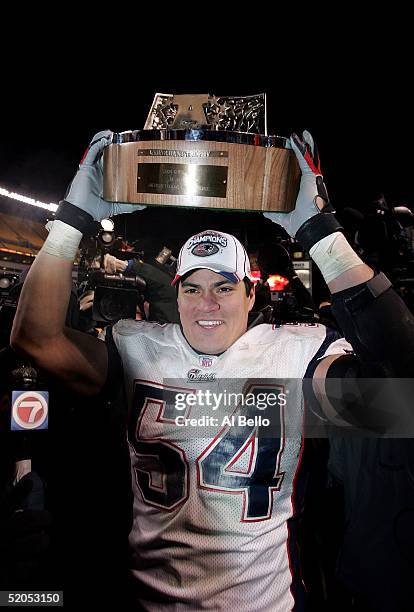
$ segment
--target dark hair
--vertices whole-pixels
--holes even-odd
[[[252,282],[246,275],[243,280],[245,287],[246,292],[246,296],[249,297],[253,286]],[[188,276],[194,272],[194,270],[191,270],[184,275],[183,275],[175,285],[177,297],[178,297],[178,292],[179,286]]]
[[[247,297],[249,297],[253,287],[253,284],[251,280],[246,276],[247,277],[244,277],[243,281],[245,285],[246,293]]]

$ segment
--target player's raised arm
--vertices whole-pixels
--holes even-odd
[[[315,378],[322,379],[326,377],[346,378],[369,377],[412,377],[414,373],[414,318],[399,296],[395,292],[386,276],[379,271],[375,272],[360,259],[345,238],[329,201],[320,166],[318,152],[312,137],[308,132],[304,132],[301,140],[296,134],[289,139],[302,171],[301,183],[295,209],[290,213],[263,213],[266,217],[281,225],[307,249],[320,270],[332,294],[332,310],[346,338],[351,344],[357,356],[331,356],[321,361],[313,374]],[[319,400],[324,399],[325,405],[324,385],[318,384]],[[332,420],[331,406],[327,406],[326,417]]]
[[[90,395],[97,393],[103,386],[107,373],[107,353],[105,343],[88,335],[65,327],[65,320],[72,284],[72,267],[82,235],[89,233],[92,223],[117,214],[137,210],[137,206],[113,204],[102,199],[103,184],[102,151],[110,141],[111,132],[105,131],[95,135],[84,156],[64,201],[60,203],[56,218],[51,225],[49,235],[33,264],[25,280],[14,321],[11,337],[11,344],[14,349],[30,358],[39,367],[59,378],[75,391]]]

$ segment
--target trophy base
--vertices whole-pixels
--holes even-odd
[[[108,146],[104,152],[104,199],[113,202],[122,202],[137,204],[250,211],[289,212],[294,209],[300,182],[300,169],[294,153],[283,146],[285,139],[258,135],[240,134],[244,141],[251,139],[252,144],[242,144],[235,142],[235,133],[204,132],[208,140],[202,140],[203,132],[198,131],[197,139],[191,140],[191,130],[167,131],[168,139],[156,134],[156,130],[119,134],[117,142]],[[226,142],[227,133],[232,142]]]

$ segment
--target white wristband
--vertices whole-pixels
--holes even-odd
[[[335,232],[322,239],[312,246],[309,252],[313,260],[320,270],[327,284],[332,281],[344,272],[356,266],[362,265],[364,263],[355,252],[341,232]]]
[[[78,230],[60,220],[54,220],[53,222],[49,222],[46,227],[49,231],[49,235],[46,240],[42,248],[42,251],[54,256],[65,259],[74,260],[83,234]]]

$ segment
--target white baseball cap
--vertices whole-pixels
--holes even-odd
[[[242,244],[233,235],[213,230],[206,230],[189,238],[181,249],[178,258],[176,275],[171,285],[176,284],[182,277],[192,270],[203,268],[211,270],[223,276],[233,283],[237,283],[246,277],[250,278],[250,265],[248,256]]]

